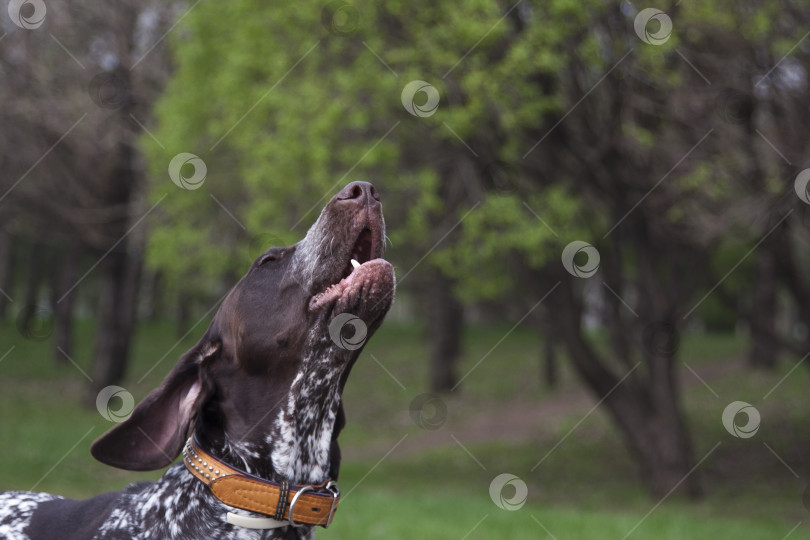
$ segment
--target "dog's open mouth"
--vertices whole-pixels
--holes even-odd
[[[341,311],[355,309],[362,300],[368,305],[369,310],[374,311],[378,309],[387,310],[393,295],[394,281],[393,268],[391,264],[382,258],[382,242],[375,242],[374,231],[365,226],[360,232],[349,253],[348,260],[338,259],[336,266],[343,269],[338,282],[329,285],[326,289],[312,297],[309,304],[309,311],[316,311],[330,305],[338,305]]]
[[[354,269],[371,260],[372,258],[372,230],[365,226],[360,233],[352,249],[351,258],[344,269],[343,278],[349,277],[352,273]]]

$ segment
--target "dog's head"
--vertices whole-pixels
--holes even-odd
[[[149,394],[134,410],[131,416],[94,442],[90,451],[96,459],[113,466],[133,470],[150,470],[165,467],[176,458],[192,427],[215,448],[235,442],[260,443],[270,437],[278,412],[291,398],[291,392],[306,392],[309,400],[340,393],[352,366],[368,338],[376,331],[392,302],[395,284],[393,267],[382,258],[385,246],[385,228],[379,196],[371,184],[353,181],[331,199],[303,240],[292,246],[271,248],[259,257],[224,300],[203,338],[179,360],[160,386]]]

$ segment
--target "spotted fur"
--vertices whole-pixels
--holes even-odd
[[[49,494],[25,492],[6,492],[0,494],[0,538],[8,540],[28,540],[26,530],[35,509],[43,502],[63,499],[60,497]]]
[[[305,368],[296,375],[285,404],[278,412],[272,430],[266,438],[275,471],[287,479],[302,479],[307,483],[320,483],[328,476],[329,460],[332,433],[340,401],[339,382],[341,373],[334,369],[338,347],[327,338],[317,336],[312,339],[312,355],[304,361]]]

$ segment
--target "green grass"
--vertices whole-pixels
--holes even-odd
[[[322,538],[546,538],[622,538],[634,527],[632,538],[782,538],[801,522],[790,538],[808,538],[810,516],[801,499],[810,477],[807,371],[801,367],[785,378],[797,359],[786,359],[775,373],[755,373],[731,362],[745,350],[745,342],[730,336],[685,335],[681,344],[681,358],[707,382],[709,389],[684,369],[684,407],[699,459],[721,442],[698,470],[707,495],[697,503],[671,497],[658,506],[642,488],[635,465],[601,407],[582,420],[593,404],[562,357],[559,387],[548,390],[541,381],[540,340],[531,332],[516,330],[483,362],[477,364],[510,327],[475,328],[466,335],[460,373],[473,369],[458,394],[441,398],[447,407],[447,425],[433,432],[415,426],[408,411],[413,399],[426,391],[426,346],[417,328],[388,325],[377,334],[356,366],[344,393],[349,424],[341,437],[344,456],[340,482],[344,495],[334,526],[318,535]],[[0,364],[0,444],[5,454],[0,466],[0,490],[33,488],[79,498],[122,487],[132,481],[158,478],[161,473],[127,473],[94,462],[88,452],[89,443],[112,425],[87,404],[84,375],[70,362],[54,366],[48,343],[27,342],[8,324],[0,327],[0,356],[14,346]],[[169,324],[142,325],[135,340],[135,355],[124,385],[138,400],[156,385],[178,358],[203,332],[202,326],[179,344]],[[754,438],[745,440],[729,437],[719,421],[724,407],[733,400],[749,401],[762,412],[762,426]],[[548,419],[527,428],[521,436],[475,432],[475,426],[488,411],[534,411]],[[503,471],[515,474],[527,483],[529,498],[519,511],[500,510],[488,495],[491,480]],[[87,373],[93,325],[84,322],[78,328],[78,347],[72,359]],[[549,404],[572,397],[572,410],[548,414]]]
[[[477,497],[456,493],[444,494],[405,492],[367,488],[363,497],[353,494],[344,501],[332,527],[317,537],[333,539],[384,538],[410,539],[414,538],[437,539],[457,538],[486,539],[595,538],[622,538],[633,529],[633,538],[677,539],[692,538],[779,539],[790,531],[790,525],[754,521],[746,519],[736,520],[695,516],[682,509],[664,507],[656,511],[642,522],[643,514],[623,512],[587,511],[572,507],[526,505],[517,512],[497,509],[487,496]]]

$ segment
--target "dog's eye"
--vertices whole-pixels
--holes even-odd
[[[259,266],[264,265],[266,262],[273,261],[277,260],[277,255],[278,254],[273,253],[263,256],[259,262]]]

